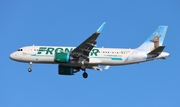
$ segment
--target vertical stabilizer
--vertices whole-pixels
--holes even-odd
[[[150,51],[148,52],[152,51],[160,46],[162,46],[166,33],[168,26],[159,26],[151,35],[141,46],[136,49],[140,49],[138,50]]]

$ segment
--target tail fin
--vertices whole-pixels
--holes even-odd
[[[166,33],[168,26],[160,26],[152,33],[154,34],[151,34],[149,38],[139,47],[137,49],[146,51],[150,51],[148,52],[152,51],[160,46],[162,46]]]

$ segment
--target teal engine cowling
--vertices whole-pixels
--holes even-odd
[[[58,68],[58,74],[61,75],[75,75],[73,74],[77,72],[81,69],[79,68],[77,68],[68,66],[59,65]]]
[[[55,62],[64,63],[69,63],[70,61],[70,54],[68,53],[59,52],[55,52],[54,60]]]

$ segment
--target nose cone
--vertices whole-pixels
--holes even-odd
[[[11,53],[9,57],[9,58],[13,60],[15,56],[14,53]]]
[[[16,52],[14,52],[10,54],[9,58],[13,60],[17,61],[18,59]]]

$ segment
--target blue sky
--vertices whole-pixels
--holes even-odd
[[[0,107],[48,107],[68,107],[72,106],[79,107],[85,106],[90,107],[96,106],[111,107],[180,107],[180,83],[179,48],[180,14],[180,1],[176,0],[151,0],[147,1],[143,0],[92,0],[88,1],[80,0],[31,0],[27,1],[21,0],[0,0],[0,44],[1,51],[0,90]],[[87,79],[82,78],[82,72],[77,73],[75,76],[60,76],[57,72],[57,65],[53,65],[33,64],[33,70],[30,74],[27,70],[30,64],[15,62],[9,59],[9,54],[21,47],[35,44],[36,45],[77,46],[95,31],[104,21],[107,23],[98,39],[97,47],[114,47],[135,48],[145,41],[148,36],[160,25],[167,25],[168,28],[164,44],[166,46],[165,51],[170,53],[172,55],[165,60],[153,61],[134,65],[110,67],[108,71],[99,72],[91,70],[88,70],[89,78]]]

